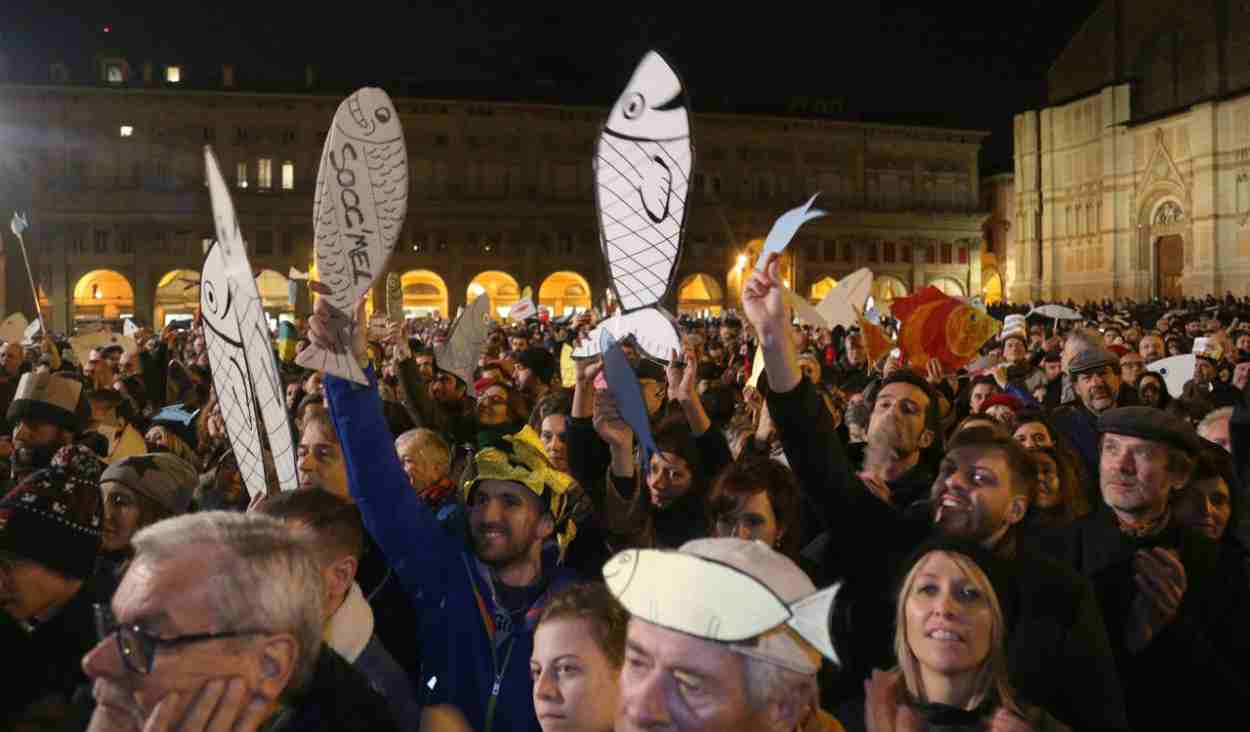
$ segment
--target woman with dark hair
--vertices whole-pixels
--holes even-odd
[[[1171,498],[1171,508],[1178,522],[1199,532],[1218,542],[1235,534],[1232,530],[1233,504],[1233,487],[1237,485],[1231,457],[1221,446],[1209,443],[1199,455],[1189,480],[1181,490],[1174,492]]]
[[[1053,446],[1028,449],[1038,467],[1038,484],[1030,499],[1030,505],[1022,525],[1023,530],[1043,528],[1061,528],[1086,515],[1091,511],[1090,501],[1081,480],[1080,457],[1066,448]]]
[[[1137,391],[1142,405],[1163,409],[1167,407],[1172,398],[1168,390],[1166,382],[1161,374],[1151,371],[1144,371],[1138,378],[1136,385]]]
[[[733,537],[764,542],[796,562],[806,539],[802,525],[801,494],[796,478],[788,467],[766,457],[747,456],[728,465],[715,479],[706,502],[710,534],[717,537]]]

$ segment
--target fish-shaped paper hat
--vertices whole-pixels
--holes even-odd
[[[821,655],[840,664],[829,629],[840,584],[819,591],[794,562],[763,543],[732,538],[711,538],[689,541],[678,550],[633,549],[620,552],[604,565],[603,574],[610,591],[634,617],[689,635],[726,644],[732,651],[805,674],[814,674],[819,670]]]

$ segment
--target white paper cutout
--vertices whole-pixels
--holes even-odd
[[[1155,361],[1147,365],[1148,370],[1159,374],[1163,377],[1170,395],[1174,398],[1179,398],[1182,394],[1186,383],[1194,378],[1196,370],[1196,356],[1191,353],[1169,357]]]
[[[343,101],[336,112],[324,148],[318,174],[314,204],[314,235],[318,280],[331,291],[323,296],[339,311],[353,316],[358,302],[384,274],[404,221],[408,189],[406,148],[399,117],[388,95],[379,88],[362,88]],[[327,372],[364,385],[369,382],[349,349],[336,353],[313,344],[304,348],[295,360],[300,366]],[[362,327],[360,323],[352,323],[349,328]]]
[[[827,215],[827,211],[810,208],[820,194],[816,193],[804,205],[791,209],[780,216],[774,223],[765,241],[755,265],[755,270],[762,272],[768,256],[773,253],[781,253],[788,245],[804,222]]]
[[[242,479],[252,497],[268,492],[260,431],[266,432],[281,491],[298,488],[295,453],[282,384],[279,376],[269,329],[230,195],[210,146],[205,148],[205,161],[217,240],[208,249],[201,272],[200,305],[212,377],[228,435]]]
[[[672,322],[668,315],[659,308],[648,308],[624,314],[619,313],[602,321],[590,331],[587,338],[574,350],[573,357],[579,359],[592,357],[601,354],[601,346],[600,342],[602,331],[606,329],[618,341],[625,340],[626,336],[632,335],[634,340],[641,349],[654,359],[661,360],[657,354],[662,353],[666,354],[662,360],[666,362],[673,351],[683,352],[680,336],[672,326]]]
[[[632,333],[641,348],[654,359],[666,361],[680,342],[673,318],[658,305],[671,289],[680,255],[686,217],[686,201],[694,156],[685,91],[675,71],[657,52],[647,52],[611,111],[598,139],[594,167],[602,246],[611,285],[623,317],[611,333],[617,341]],[[598,333],[588,340],[596,352],[600,349]]]
[[[19,312],[15,312],[6,317],[0,324],[0,341],[7,343],[13,343],[18,342],[23,339],[25,333],[29,327],[29,323],[23,313]]]
[[[815,309],[823,316],[827,328],[831,329],[840,325],[847,329],[858,323],[858,311],[862,311],[869,298],[874,277],[873,272],[867,268],[862,268],[841,279],[834,288],[829,291]]]
[[[828,328],[825,318],[807,299],[799,295],[783,285],[782,290],[783,299],[793,310],[794,318],[799,321],[820,328]]]
[[[783,624],[788,626],[826,657],[840,665],[829,631],[829,621],[841,584],[836,585],[813,593],[788,604],[760,581],[733,566],[685,552],[653,549],[631,549],[620,552],[603,566],[603,576],[610,591],[632,615],[657,625],[701,638],[728,643],[749,641]]]
[[[508,318],[513,321],[522,322],[528,318],[533,316],[537,311],[535,304],[532,297],[532,287],[526,286],[523,291],[519,300],[511,306],[508,314]]]
[[[1049,304],[1033,308],[1028,314],[1029,316],[1038,315],[1053,319],[1072,320],[1084,320],[1084,316],[1075,310],[1061,305],[1053,304]]]
[[[475,395],[473,374],[489,335],[491,321],[490,298],[487,293],[482,293],[467,309],[461,308],[462,312],[451,328],[446,344],[434,347],[436,363],[439,368],[457,375],[466,383],[468,395]]]
[[[23,335],[23,340],[26,342],[34,342],[35,338],[42,330],[42,322],[38,319],[31,322],[25,329]]]
[[[140,329],[138,325],[136,325],[134,321],[130,319],[125,319],[123,323],[123,334],[133,338]]]

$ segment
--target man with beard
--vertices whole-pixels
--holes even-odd
[[[468,386],[463,377],[439,367],[432,350],[421,350],[414,355],[402,331],[402,325],[392,325],[390,341],[393,345],[403,403],[416,426],[431,429],[445,436],[456,446],[472,443],[477,430],[474,414],[476,403],[467,396]]]
[[[1142,336],[1138,344],[1138,351],[1145,363],[1147,365],[1166,357],[1166,350],[1163,337],[1157,333],[1151,332]]]
[[[752,274],[743,289],[744,310],[758,331],[772,390],[767,399],[791,466],[825,531],[804,553],[813,563],[813,578],[819,587],[842,579],[856,625],[842,674],[827,686],[829,701],[862,695],[862,681],[870,670],[894,663],[892,645],[896,573],[902,560],[934,532],[981,545],[1006,561],[1017,604],[1006,636],[1010,680],[1024,698],[1043,707],[1068,724],[1079,729],[1127,729],[1116,672],[1102,619],[1089,581],[1020,542],[1018,527],[1038,479],[1036,464],[1013,439],[986,428],[964,429],[952,440],[927,500],[902,513],[874,497],[853,471],[824,406],[809,383],[801,378],[787,325],[776,255],[770,255],[764,271]],[[887,413],[906,407],[896,403],[876,408]],[[903,413],[915,414],[916,402]]]
[[[884,379],[869,407],[870,411],[866,442],[847,449],[852,463],[858,459],[863,465],[859,477],[874,494],[901,510],[924,498],[933,480],[933,467],[924,460],[924,454],[937,438],[939,431],[937,398],[930,386],[910,370],[900,369]]]
[[[14,425],[12,437],[13,453],[10,481],[2,485],[5,489],[10,488],[25,475],[47,466],[58,449],[71,443],[83,426],[88,409],[81,382],[50,374],[27,373],[23,375],[7,413],[7,420]]]
[[[1250,582],[1241,556],[1177,521],[1172,512],[1174,494],[1185,487],[1202,443],[1185,419],[1154,408],[1136,406],[1106,410],[1098,418],[1100,508],[1040,543],[1042,547],[1089,578],[1095,586],[1122,674],[1130,720],[1135,729],[1173,728],[1192,724],[1194,709],[1176,700],[1202,699],[1202,718],[1219,719],[1238,712],[1250,694],[1250,636],[1244,619],[1250,614]]]
[[[1229,407],[1239,402],[1242,396],[1240,391],[1231,384],[1223,382],[1217,378],[1221,357],[1223,353],[1222,347],[1211,339],[1202,336],[1195,341],[1192,352],[1195,357],[1195,366],[1194,377],[1183,386],[1182,398],[1191,400],[1200,399],[1208,401],[1217,407]]]
[[[1086,464],[1088,475],[1098,475],[1098,441],[1097,419],[1103,413],[1118,406],[1129,406],[1136,402],[1120,404],[1121,386],[1119,363],[1117,357],[1111,352],[1100,347],[1082,350],[1069,362],[1069,374],[1077,396],[1077,402],[1059,407],[1052,414],[1052,420],[1056,428],[1067,437],[1081,455]]]
[[[838,360],[834,370],[834,385],[846,392],[861,392],[869,382],[866,353],[863,346],[862,337],[859,333],[853,333],[846,336],[844,343],[844,353]]]
[[[553,353],[545,348],[536,346],[527,349],[516,356],[516,366],[514,370],[514,377],[517,389],[526,406],[525,413],[530,413],[535,405],[551,390],[551,383],[558,365]]]
[[[103,349],[94,348],[89,351],[87,361],[83,367],[83,372],[94,390],[106,389],[111,388],[116,378],[116,369],[113,360],[108,357]]]

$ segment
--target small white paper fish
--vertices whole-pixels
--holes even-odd
[[[252,497],[268,491],[260,430],[266,431],[281,490],[294,490],[298,485],[293,439],[270,334],[229,191],[210,147],[204,148],[208,181],[217,239],[207,250],[201,274],[200,305],[212,377],[228,436],[245,486]]]
[[[682,351],[674,319],[659,304],[671,288],[681,249],[693,152],[686,94],[680,79],[664,58],[653,51],[645,55],[611,111],[597,142],[594,168],[603,251],[611,284],[621,308],[611,331],[616,341],[632,333],[640,347],[654,359],[668,361],[672,351]],[[599,353],[601,333],[593,333],[574,356],[587,357]]]
[[[786,212],[775,221],[767,236],[755,266],[756,271],[762,271],[769,254],[783,252],[804,222],[827,215],[825,211],[810,208],[820,193],[816,193],[804,205],[797,207]]]
[[[408,187],[406,148],[399,117],[388,95],[379,88],[362,88],[346,99],[338,108],[325,143],[317,181],[314,208],[314,235],[318,278],[331,291],[323,296],[341,312],[352,314],[359,300],[383,276],[405,218]],[[325,350],[314,344],[303,349],[295,362],[306,368],[325,371],[361,384],[368,383],[361,367],[350,353]],[[351,328],[366,327],[353,321]]]

